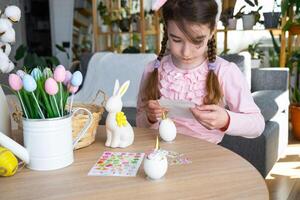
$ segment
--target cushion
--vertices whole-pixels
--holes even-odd
[[[275,116],[277,112],[281,112],[287,109],[288,105],[288,102],[283,102],[287,100],[284,97],[286,92],[279,90],[262,90],[252,93],[252,97],[253,96],[255,102],[260,109],[265,121],[269,121],[271,118]]]

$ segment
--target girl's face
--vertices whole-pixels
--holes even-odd
[[[168,38],[169,46],[173,61],[176,66],[181,69],[192,69],[198,66],[206,59],[207,55],[207,45],[208,41],[212,36],[212,34],[208,26],[209,25],[200,25],[188,24],[188,28],[192,35],[196,37],[198,42],[196,44],[189,40],[185,34],[180,30],[175,22],[171,20],[172,21],[168,21]]]

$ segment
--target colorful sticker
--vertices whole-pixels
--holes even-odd
[[[169,166],[170,165],[177,165],[188,164],[192,163],[191,159],[190,159],[183,154],[173,151],[162,150],[165,151],[167,156]]]
[[[136,176],[137,172],[142,161],[144,157],[144,153],[140,153],[120,152],[113,152],[105,151],[102,155],[97,162],[88,173],[89,176]]]

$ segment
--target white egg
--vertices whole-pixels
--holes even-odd
[[[160,136],[164,141],[169,142],[173,141],[176,137],[177,132],[176,127],[173,121],[169,118],[164,118],[160,123],[159,128],[159,132]]]
[[[148,157],[147,156],[144,160],[144,170],[146,175],[151,179],[155,180],[160,179],[166,174],[168,166],[168,164],[166,156],[163,156],[159,158],[161,159],[152,159]]]

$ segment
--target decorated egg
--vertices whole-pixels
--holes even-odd
[[[24,78],[22,77],[24,77],[26,73],[22,70],[17,70],[16,74],[22,79]]]
[[[64,81],[65,80],[66,72],[65,67],[63,65],[59,65],[55,68],[54,73],[54,75],[53,76],[56,81],[60,83]]]
[[[37,86],[36,82],[33,77],[27,74],[25,76],[24,74],[23,81],[23,85],[25,90],[29,92],[32,92],[36,90]]]
[[[159,125],[159,132],[160,136],[164,141],[169,142],[173,141],[176,137],[177,133],[176,127],[173,121],[169,118],[168,119],[164,113],[161,121]]]
[[[80,86],[83,80],[83,77],[81,72],[80,71],[76,71],[72,76],[71,83],[73,86]]]
[[[58,90],[58,85],[56,81],[52,78],[48,78],[45,83],[45,90],[49,95],[53,95],[57,94]]]
[[[19,76],[15,74],[10,74],[9,77],[9,84],[12,89],[16,91],[18,91],[22,89],[23,85],[21,78]]]
[[[31,73],[31,76],[34,77],[35,80],[39,80],[42,76],[42,73],[40,69],[38,68],[34,68]]]
[[[48,68],[44,68],[43,73],[43,75],[47,78],[49,78],[53,76],[52,70],[51,69],[47,67]]]
[[[63,82],[66,87],[70,82],[72,77],[72,73],[71,72],[67,70],[66,73],[64,82]]]
[[[68,84],[68,91],[73,94],[75,94],[78,90],[79,88],[76,86],[71,85],[73,84]]]
[[[8,149],[1,147],[0,148],[0,176],[11,176],[15,174],[18,168],[18,161],[15,156],[14,156],[12,152],[11,153]]]

